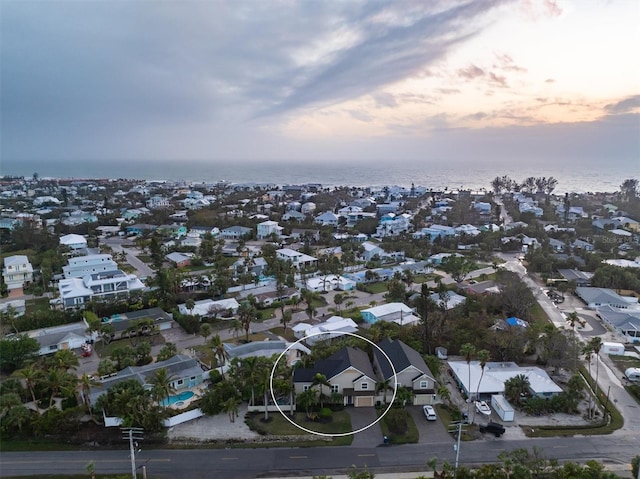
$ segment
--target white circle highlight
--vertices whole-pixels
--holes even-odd
[[[330,332],[322,332],[311,334],[300,339],[288,346],[277,358],[272,368],[270,376],[270,391],[271,397],[278,411],[288,422],[302,430],[311,434],[327,437],[342,437],[359,433],[371,427],[384,418],[392,406],[396,397],[398,385],[397,377],[397,373],[393,364],[388,355],[377,345],[370,340],[364,337],[353,333],[332,331]],[[282,410],[278,404],[273,389],[273,380],[276,368],[279,362],[282,358],[291,348],[309,338],[316,336],[326,336],[326,334],[347,335],[361,339],[372,345],[380,351],[389,363],[393,371],[394,387],[392,398],[384,412],[373,422],[359,429],[353,431],[341,433],[325,433],[308,429],[293,421]]]

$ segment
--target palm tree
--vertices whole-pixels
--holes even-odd
[[[468,399],[468,413],[470,412],[471,390],[471,380],[470,367],[470,363],[476,351],[475,347],[470,343],[466,343],[462,345],[460,350],[460,354],[465,357],[468,367],[468,388],[467,392],[468,396],[467,401]]]
[[[245,383],[249,385],[251,393],[250,405],[255,405],[255,386],[258,382],[259,374],[259,362],[258,357],[252,356],[246,358],[242,360],[240,371],[240,374]]]
[[[233,339],[237,339],[239,333],[242,329],[242,325],[238,319],[234,319],[230,321],[230,327],[228,331],[228,332],[233,333]]]
[[[290,322],[291,322],[292,318],[292,314],[291,310],[284,310],[280,321],[283,326],[284,332],[285,333],[286,333],[287,327]]]
[[[451,392],[447,386],[446,385],[442,385],[438,388],[437,393],[441,399],[448,404],[450,404],[451,396]]]
[[[149,382],[152,386],[151,392],[152,396],[157,403],[162,404],[162,401],[176,391],[175,387],[173,385],[174,377],[170,374],[166,368],[159,368],[154,373]]]
[[[257,314],[256,308],[248,301],[243,301],[238,309],[239,320],[242,326],[245,331],[245,338],[246,342],[249,342],[249,333],[251,326],[252,321],[256,318]]]
[[[582,351],[581,351],[585,358],[588,364],[588,367],[589,377],[592,377],[591,372],[591,360],[593,356],[593,351],[592,347],[590,343],[587,343],[582,349]],[[592,404],[592,396],[589,392],[589,416],[591,416]]]
[[[480,362],[481,371],[481,375],[479,379],[476,391],[475,398],[477,402],[479,399],[479,391],[481,383],[485,370],[486,365],[490,358],[490,354],[488,350],[482,349],[477,352],[477,358]],[[475,407],[474,409],[474,420],[475,418]]]
[[[378,392],[382,391],[383,393],[383,400],[386,405],[387,401],[387,391],[390,387],[391,381],[391,379],[382,379],[376,383],[376,392]]]
[[[577,361],[578,357],[577,350],[577,340],[575,328],[577,324],[584,328],[586,322],[584,319],[580,318],[577,312],[573,310],[573,312],[567,314],[566,322],[570,325],[573,331],[574,339],[573,337],[574,343],[574,369],[577,369]]]
[[[84,372],[82,376],[79,380],[79,385],[81,389],[81,393],[83,401],[88,411],[93,419],[90,396],[91,388],[93,386],[99,386],[101,383],[93,378],[93,377],[85,373]]]
[[[34,363],[30,363],[23,368],[14,372],[13,375],[18,377],[24,381],[31,395],[33,401],[37,406],[37,402],[34,391],[36,386],[40,383],[43,378],[43,374],[42,370],[36,367]]]
[[[238,398],[234,396],[230,397],[223,403],[222,408],[223,412],[227,413],[231,422],[234,423],[235,419],[238,415],[239,403]]]
[[[66,371],[69,369],[76,369],[79,365],[79,361],[77,356],[72,350],[68,349],[64,349],[57,351],[54,355],[54,361],[56,366]]]
[[[336,312],[340,313],[340,306],[343,304],[345,296],[343,293],[336,293],[334,296],[333,300],[336,307]]]
[[[595,396],[597,401],[598,395],[598,388],[599,366],[599,352],[602,346],[602,338],[598,336],[594,336],[589,342],[589,344],[595,356],[596,362],[596,368],[595,391]]]
[[[208,323],[203,323],[200,327],[199,335],[200,334],[204,339],[206,343],[208,337],[212,334],[212,328],[210,324]]]
[[[311,410],[316,401],[316,390],[310,388],[297,395],[296,400],[296,404],[305,409],[306,416],[309,418],[311,417]]]
[[[221,376],[224,380],[224,374],[223,367],[226,362],[229,358],[229,356],[219,335],[215,335],[209,340],[208,345],[212,350],[214,356],[216,360],[217,364],[220,369]]]
[[[317,372],[312,381],[311,388],[315,386],[319,386],[319,393],[320,407],[323,408],[323,391],[322,386],[332,387],[325,375]]]
[[[520,403],[521,397],[529,391],[530,387],[530,381],[524,374],[520,374],[509,379],[504,383],[505,389],[505,395],[508,400],[515,404]]]

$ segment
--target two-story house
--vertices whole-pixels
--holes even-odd
[[[284,227],[279,226],[278,222],[274,221],[265,221],[258,224],[257,227],[257,239],[266,239],[274,235],[279,237]]]
[[[413,405],[433,404],[436,398],[436,382],[432,373],[419,353],[401,341],[385,338],[378,344],[378,348],[374,348],[374,369],[381,381],[389,381],[389,388],[393,390],[395,381],[397,381],[397,387],[405,387],[413,393]]]
[[[317,266],[317,258],[311,256],[289,248],[285,248],[276,250],[276,254],[277,258],[291,263],[298,270]]]
[[[295,368],[293,377],[295,392],[299,394],[312,388],[321,389],[323,395],[328,396],[332,394],[342,394],[344,405],[352,405],[356,407],[371,407],[375,405],[376,391],[376,377],[366,352],[357,348],[345,347],[327,358],[316,362],[313,368]],[[314,385],[314,379],[317,374],[323,374],[329,383],[331,387]]]
[[[9,256],[4,259],[4,267],[2,271],[3,279],[9,291],[10,295],[18,295],[22,293],[22,288],[29,284],[33,279],[33,267],[26,255],[12,255],[14,256]]]

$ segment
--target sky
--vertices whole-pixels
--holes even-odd
[[[174,159],[238,161],[416,161],[473,159],[538,162],[616,162],[640,171],[640,3],[636,0],[453,0],[449,1],[271,0],[84,0],[0,0],[0,157],[5,165],[28,160],[163,160]]]

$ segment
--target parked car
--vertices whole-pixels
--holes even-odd
[[[437,420],[437,416],[434,408],[430,405],[424,405],[423,408],[423,412],[425,416],[428,421],[433,421]]]
[[[498,437],[505,433],[505,429],[502,424],[491,421],[484,425],[480,425],[479,429],[482,434],[486,432],[491,433]]]

